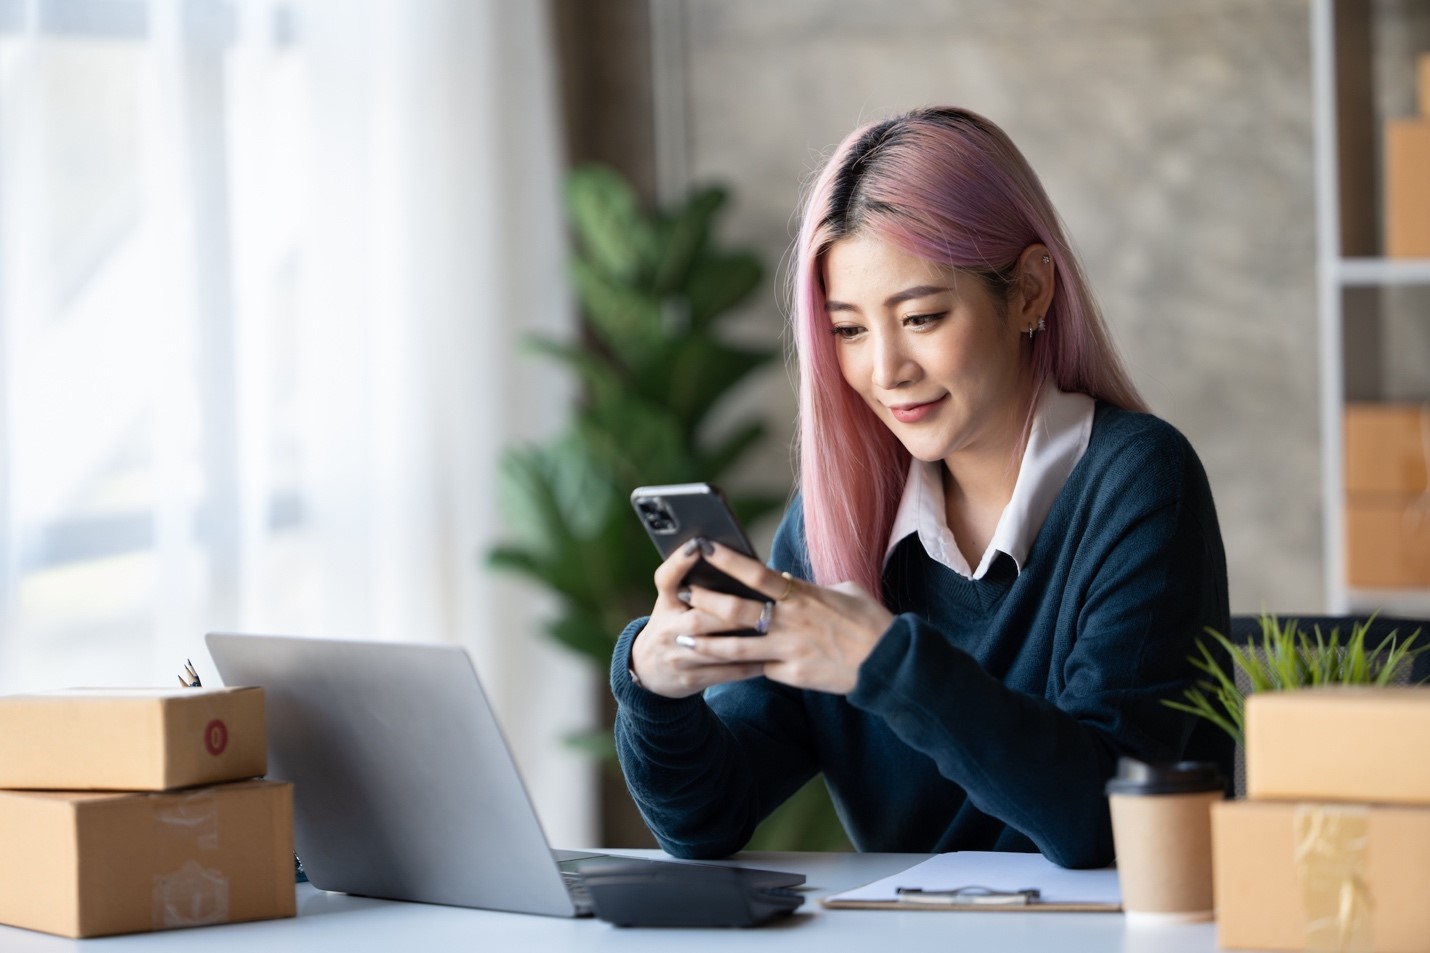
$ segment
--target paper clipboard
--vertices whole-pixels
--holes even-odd
[[[1004,912],[1120,912],[1121,894],[1116,869],[1068,870],[1051,863],[1039,854],[962,851],[940,854],[895,875],[821,899],[822,906],[832,909],[869,909]]]

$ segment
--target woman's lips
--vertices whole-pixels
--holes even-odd
[[[944,395],[938,399],[924,403],[896,405],[888,407],[889,412],[897,420],[904,423],[915,423],[921,421],[936,410],[948,395]]]

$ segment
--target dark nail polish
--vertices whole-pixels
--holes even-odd
[[[703,550],[705,542],[701,537],[696,537],[687,541],[682,548],[682,554],[687,556],[692,555],[699,549]]]
[[[698,539],[699,547],[703,555],[704,556],[708,557],[714,554],[714,544],[709,540],[702,537]]]

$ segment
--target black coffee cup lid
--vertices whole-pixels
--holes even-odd
[[[1189,761],[1150,764],[1128,757],[1120,757],[1117,774],[1106,783],[1106,794],[1144,795],[1193,793],[1225,790],[1225,783],[1216,763]]]

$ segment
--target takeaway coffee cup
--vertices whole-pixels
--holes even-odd
[[[1121,758],[1117,775],[1107,783],[1123,906],[1131,923],[1184,922],[1211,919],[1214,913],[1210,816],[1212,804],[1225,796],[1225,784],[1216,764],[1204,762],[1149,764],[1128,758]]]

